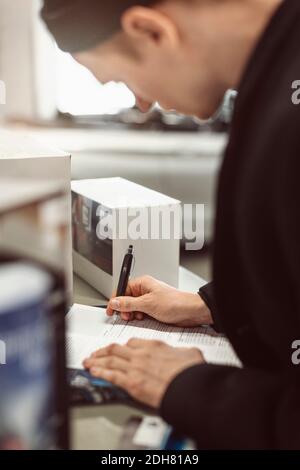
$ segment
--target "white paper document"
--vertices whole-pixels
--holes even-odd
[[[242,366],[229,342],[224,336],[216,333],[212,328],[206,327],[186,328],[167,325],[148,318],[142,321],[125,322],[118,317],[107,317],[105,310],[100,308],[74,304],[67,316],[67,363],[69,368],[83,368],[82,361],[86,358],[93,352],[112,343],[125,344],[129,339],[133,338],[154,339],[163,341],[173,346],[184,347],[196,347],[201,350],[205,358],[206,362],[210,363],[227,365]]]

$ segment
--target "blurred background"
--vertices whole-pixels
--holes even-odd
[[[210,121],[205,123],[173,113],[165,113],[157,106],[150,113],[142,114],[136,109],[134,97],[125,85],[118,83],[109,83],[103,86],[85,69],[74,61],[70,55],[60,52],[39,19],[40,0],[0,0],[0,78],[6,86],[6,103],[0,105],[0,117],[2,126],[31,134],[48,144],[72,153],[72,179],[120,176],[162,192],[183,202],[205,204],[205,247],[198,252],[186,252],[182,248],[181,263],[206,279],[210,279],[210,260],[213,243],[214,203],[217,177],[226,143],[235,93],[228,91],[219,113]]]

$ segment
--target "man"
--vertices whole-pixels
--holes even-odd
[[[298,180],[300,173],[300,108],[291,97],[300,77],[300,2],[296,0],[167,0],[153,3],[145,0],[55,2],[47,0],[44,7],[43,16],[62,49],[72,52],[75,58],[90,69],[102,83],[111,80],[124,81],[136,95],[139,107],[145,112],[156,100],[165,108],[204,118],[213,114],[218,107],[226,90],[235,87],[239,92],[233,119],[230,138],[219,182],[214,258],[214,283],[199,290],[200,295],[183,293],[148,277],[131,281],[126,297],[110,300],[108,315],[116,308],[124,319],[142,318],[143,312],[163,322],[185,325],[213,324],[227,335],[244,365],[243,369],[205,364],[204,358],[197,350],[172,348],[162,343],[134,340],[125,346],[112,346],[95,352],[84,364],[92,373],[125,388],[133,397],[160,410],[161,415],[179,431],[196,439],[199,448],[300,448],[299,419],[300,374],[291,359],[293,341],[300,338],[300,225],[299,221],[300,189]]]

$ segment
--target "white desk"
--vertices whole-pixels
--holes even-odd
[[[126,421],[132,416],[141,416],[144,414],[135,408],[122,405],[103,405],[97,406],[76,407],[71,410],[71,444],[73,449],[92,450],[111,450],[118,449],[119,441]],[[76,275],[74,275],[74,302],[89,305],[98,305],[107,301],[103,296]],[[200,287],[206,283],[203,279],[184,268],[180,266],[179,281],[179,286],[180,290],[192,292],[197,292]]]

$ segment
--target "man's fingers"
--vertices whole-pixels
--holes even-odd
[[[121,314],[120,315],[123,320],[128,321],[139,320],[139,321],[143,320],[145,316],[144,313],[140,312],[121,312]]]
[[[110,300],[109,304],[108,306],[110,310],[116,311],[124,313],[128,312],[129,313],[136,311],[139,311],[144,312],[145,306],[145,296],[137,297],[133,297],[125,296],[123,297],[118,297]]]
[[[140,312],[134,312],[135,318],[140,321],[144,320],[145,316],[144,313]]]
[[[121,319],[125,321],[130,321],[134,319],[134,316],[132,312],[119,312],[115,310],[108,306],[106,311],[107,315],[111,317],[115,313],[120,314]]]
[[[108,356],[110,357],[90,358],[84,361],[84,367],[88,368],[89,369],[96,368],[100,369],[99,368],[107,370],[115,370],[125,372],[129,370],[130,364],[128,360],[119,357],[113,356]]]
[[[139,320],[139,321],[144,320],[145,316],[144,313],[140,312],[120,312],[120,316],[122,320],[126,321]],[[108,316],[112,316],[114,314],[114,310],[110,309],[112,308],[107,308],[107,314]],[[119,313],[118,311],[117,313]]]
[[[112,316],[117,309],[113,308],[110,304],[110,301],[107,306],[107,308],[106,312],[108,316]],[[126,289],[126,291],[125,295],[127,296],[131,296],[132,294],[132,290],[129,283]],[[115,298],[117,293],[115,289],[112,294],[111,299],[112,300]],[[126,321],[128,321],[129,318],[127,316],[124,318],[122,318]]]
[[[108,305],[107,310],[107,315],[112,316],[114,311],[121,312],[125,313],[130,312],[138,311],[142,313],[152,313],[147,311],[147,294],[151,293],[154,287],[158,283],[155,279],[150,276],[142,276],[137,278],[130,280],[127,287],[126,292],[124,297],[116,297],[116,291],[113,292],[112,297]],[[128,320],[127,316],[122,319]]]
[[[113,371],[101,368],[102,367],[91,367],[90,372],[94,377],[98,377],[103,379],[117,386],[126,390],[127,390],[128,386],[128,383],[127,374],[123,372],[119,371]]]
[[[104,348],[101,348],[93,353],[90,358],[98,358],[111,356],[115,356],[126,359],[130,359],[132,352],[128,346],[116,344],[113,343],[108,346]]]
[[[113,316],[114,311],[108,306],[110,305],[108,305],[106,310],[106,314],[109,316]]]
[[[146,376],[144,372],[136,371],[127,373],[115,371],[110,371],[101,369],[100,373],[102,378],[126,390],[132,397],[141,402],[148,404],[154,408],[158,408],[162,397],[166,387],[164,383],[150,376]]]
[[[93,376],[101,378],[125,390],[138,401],[146,403],[156,408],[158,405],[156,397],[157,391],[164,386],[158,381],[151,378],[145,381],[145,375],[142,373],[136,373],[132,374],[117,370],[109,370],[95,365],[90,371]],[[158,395],[162,395],[161,391]]]
[[[126,321],[130,321],[132,318],[132,314],[129,312],[121,312],[120,315],[122,320]]]
[[[167,345],[163,342],[158,340],[148,340],[136,338],[131,338],[127,343],[127,347],[130,349],[149,348],[160,348]]]

